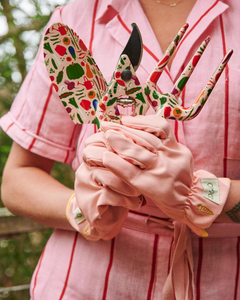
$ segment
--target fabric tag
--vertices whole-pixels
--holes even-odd
[[[220,204],[219,194],[219,190],[218,179],[216,178],[201,178],[201,183],[203,190],[202,194],[204,197],[217,204]]]
[[[84,215],[78,207],[74,212],[74,219],[76,220],[77,224],[79,224],[85,220],[86,219]]]

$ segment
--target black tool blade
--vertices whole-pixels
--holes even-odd
[[[141,61],[142,57],[143,48],[142,39],[140,31],[138,27],[135,23],[133,23],[131,24],[133,28],[129,39],[122,53],[120,54],[122,55],[124,54],[128,56],[135,71],[137,70]]]

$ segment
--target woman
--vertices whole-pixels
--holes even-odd
[[[175,274],[171,256],[175,247],[174,230],[161,221],[170,219],[149,200],[147,205],[129,214],[127,220],[119,234],[110,241],[89,242],[74,230],[67,220],[65,213],[66,206],[73,191],[61,185],[49,175],[55,161],[71,163],[75,172],[80,163],[84,140],[96,131],[91,125],[75,126],[68,117],[50,84],[44,65],[41,45],[36,60],[27,77],[9,113],[1,119],[1,126],[14,141],[13,145],[3,176],[2,197],[5,204],[13,213],[25,216],[39,223],[57,228],[47,244],[33,276],[31,288],[31,299],[174,299],[174,294],[177,299],[194,299],[192,279],[184,276],[193,276],[182,259]],[[186,0],[176,2],[175,6],[169,6],[175,1],[137,0],[112,1],[108,0],[90,1],[74,1],[66,6],[56,9],[49,23],[63,22],[76,31],[88,47],[107,81],[109,82],[119,56],[129,37],[130,24],[134,22],[139,26],[145,46],[141,65],[137,72],[138,77],[143,85],[171,41],[182,25],[187,21],[190,26],[174,58],[169,64],[158,83],[160,90],[164,93],[169,92],[174,82],[196,50],[202,40],[210,35],[212,39],[199,64],[188,82],[182,98],[185,107],[192,104],[222,58],[228,48],[238,49],[239,41],[238,2],[231,0],[222,1]],[[239,221],[238,215],[240,167],[240,140],[235,133],[239,130],[240,117],[238,101],[239,71],[239,55],[236,50],[227,69],[218,83],[203,111],[196,119],[184,123],[169,121],[178,141],[190,149],[194,158],[195,170],[204,169],[219,177],[228,177],[232,180],[231,189],[225,207],[215,223],[207,230],[209,238],[200,238],[192,232],[191,237],[192,246],[185,245],[183,250],[190,261],[193,254],[194,281],[196,288],[194,292],[196,299],[236,299],[239,294],[239,249],[240,241],[238,224],[225,224]],[[166,284],[172,288],[170,294],[165,291]],[[169,273],[171,282],[166,282]],[[153,110],[149,110],[148,114],[154,114]]]

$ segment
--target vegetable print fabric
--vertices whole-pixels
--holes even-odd
[[[50,26],[45,35],[44,40],[44,60],[49,73],[51,81],[70,117],[76,124],[87,123],[91,123],[99,125],[99,116],[97,111],[98,103],[101,99],[106,88],[106,84],[102,74],[96,64],[93,58],[82,40],[77,36],[75,32],[66,25],[59,23],[55,23]]]

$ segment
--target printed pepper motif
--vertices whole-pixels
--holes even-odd
[[[145,115],[151,105],[159,117],[167,118],[182,121],[190,120],[196,117],[201,111],[232,54],[234,50],[229,50],[198,97],[190,107],[186,108],[182,107],[182,102],[179,96],[200,59],[210,40],[210,37],[205,39],[186,67],[169,93],[161,94],[157,89],[157,82],[167,65],[169,60],[174,53],[181,39],[188,28],[188,24],[184,24],[150,75],[142,89],[136,72],[141,60],[143,46],[140,32],[136,24],[132,24],[133,30],[128,42],[123,52],[120,56],[117,66],[113,73],[113,76],[108,86],[103,76],[95,61],[84,43],[74,31],[66,25],[61,23],[55,23],[49,27],[45,35],[43,47],[44,49],[44,58],[46,66],[51,82],[71,119],[76,124],[89,123],[96,124],[99,129],[101,120],[119,123],[121,119],[121,114],[119,110],[119,106],[128,106],[132,107],[132,116],[139,115]],[[130,40],[134,37],[135,44]]]

